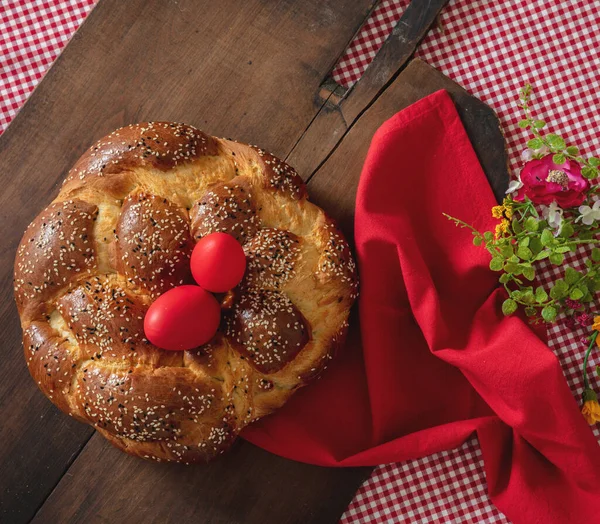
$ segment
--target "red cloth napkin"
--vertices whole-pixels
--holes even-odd
[[[488,269],[488,254],[471,244],[472,234],[451,224],[441,212],[457,216],[483,230],[496,225],[489,212],[495,200],[450,97],[441,90],[393,116],[375,133],[362,173],[356,200],[355,239],[361,279],[359,307],[362,348],[355,335],[320,381],[297,393],[282,409],[247,429],[242,436],[252,443],[286,458],[326,466],[361,466],[403,461],[458,446],[476,431],[482,449],[489,492],[493,502],[515,523],[600,522],[600,449],[568,388],[556,357],[519,317],[504,318],[500,310],[503,292],[497,288],[497,275]]]

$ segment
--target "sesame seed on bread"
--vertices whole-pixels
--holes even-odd
[[[91,425],[119,449],[144,458],[188,463],[209,460],[228,449],[242,428],[282,406],[295,390],[318,377],[344,339],[349,311],[357,295],[356,268],[348,244],[330,216],[308,201],[306,185],[290,166],[260,148],[210,136],[188,125],[165,122],[150,122],[128,126],[111,133],[89,149],[71,169],[56,199],[34,219],[21,240],[15,261],[14,291],[23,330],[24,350],[30,373],[46,396],[63,411]],[[216,336],[205,345],[186,352],[168,352],[152,345],[143,334],[143,317],[153,300],[175,286],[192,283],[188,259],[197,240],[215,231],[231,233],[242,246],[247,256],[247,271],[240,285],[222,297],[222,323]]]

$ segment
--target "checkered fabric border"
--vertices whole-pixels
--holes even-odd
[[[360,78],[381,47],[400,18],[408,2],[404,0],[400,1],[394,0],[382,0],[372,12],[337,63],[332,72],[332,78],[340,85],[347,88],[352,87]]]
[[[595,110],[600,104],[600,55],[600,33],[595,29],[600,13],[600,2],[589,0],[496,0],[452,0],[442,12],[439,25],[433,29],[417,51],[417,55],[453,79],[497,111],[507,140],[510,165],[516,170],[526,137],[517,124],[521,116],[516,105],[518,90],[526,81],[534,85],[533,105],[535,113],[585,151],[593,152]],[[342,518],[343,523],[407,522],[422,523],[509,522],[489,501],[480,448],[475,437],[459,448],[411,461],[378,467],[360,489]],[[0,134],[7,125],[97,0],[0,0]],[[381,0],[334,69],[333,77],[341,86],[350,87],[359,79],[399,19],[410,0]],[[580,370],[584,351],[581,340],[587,333],[583,328],[572,332],[561,322],[549,329],[550,346],[559,357],[567,380],[576,398],[580,397],[583,387]],[[547,264],[539,278],[542,282],[552,276],[556,269]],[[582,263],[582,251],[571,257],[570,263],[576,268]],[[600,356],[592,354],[589,370],[600,364]],[[600,381],[594,375],[596,389],[600,391]],[[600,438],[597,426],[594,433]]]
[[[2,133],[74,33],[97,0],[0,0],[0,134]]]

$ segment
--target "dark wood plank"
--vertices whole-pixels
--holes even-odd
[[[62,522],[79,523],[187,523],[260,523],[295,524],[336,522],[345,509],[355,489],[369,473],[369,468],[349,470],[317,467],[285,460],[241,441],[217,462],[207,466],[188,466],[173,464],[150,464],[137,458],[122,454],[100,437],[94,437],[34,519],[34,523]],[[353,479],[355,485],[348,487],[349,479]]]
[[[382,123],[399,111],[429,94],[441,89],[446,89],[452,97],[457,107],[459,114],[490,184],[498,201],[502,200],[508,184],[507,158],[504,139],[497,116],[491,108],[470,94],[458,85],[421,60],[415,58],[410,63],[391,85],[359,119],[355,125],[351,126],[341,142],[328,159],[309,181],[309,191],[314,202],[323,207],[340,221],[342,228],[349,238],[353,238],[354,200],[361,167],[363,163],[373,134]],[[348,200],[352,201],[352,206],[348,205]]]
[[[113,449],[100,436],[95,435],[74,463],[37,515],[34,522],[195,522],[294,523],[335,522],[348,504],[361,481],[369,473],[368,469],[326,469],[291,462],[261,451],[247,443],[239,443],[231,453],[208,465],[185,468],[181,466],[149,463],[128,457]],[[496,155],[502,156],[504,143],[496,118],[492,111],[441,74],[422,62],[414,60],[393,83],[358,120],[326,163],[309,182],[310,198],[319,203],[340,220],[348,238],[352,238],[355,192],[361,169],[372,135],[380,124],[395,113],[423,96],[442,88],[449,90],[458,106],[471,139],[479,145],[482,161],[489,178],[499,187],[507,181],[505,163],[496,161]],[[349,343],[359,343],[358,325],[354,320]]]
[[[371,0],[326,0],[299,2],[292,0],[222,0],[218,2],[198,2],[191,0],[101,0],[75,37],[0,140],[0,225],[3,242],[0,252],[0,318],[4,328],[2,365],[0,369],[0,472],[0,522],[21,522],[30,519],[92,433],[89,427],[75,423],[52,407],[27,374],[21,348],[21,333],[12,298],[12,266],[16,246],[28,223],[51,199],[69,167],[95,139],[122,125],[147,119],[185,121],[216,135],[232,136],[286,156],[320,108],[321,101],[313,95],[371,8]]]
[[[288,159],[306,180],[324,161],[358,117],[386,88],[404,67],[448,0],[412,0],[382,47],[359,81],[347,92],[339,88],[334,91],[332,96],[326,98],[322,108],[300,142],[295,146]]]

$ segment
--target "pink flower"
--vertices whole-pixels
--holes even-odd
[[[582,307],[582,304],[578,301],[567,298],[565,302],[567,306],[567,308],[576,310]]]
[[[574,331],[576,328],[577,327],[575,319],[571,316],[570,316],[566,319],[565,324],[571,331]]]
[[[581,167],[575,161],[567,160],[561,165],[553,164],[551,153],[540,159],[535,159],[526,163],[521,171],[520,178],[523,185],[516,195],[515,200],[522,200],[527,196],[533,203],[548,205],[555,201],[562,209],[581,205],[586,197],[585,193],[589,187],[588,181],[581,174]]]
[[[587,326],[591,324],[593,319],[592,320],[592,316],[585,312],[580,312],[582,313],[578,313],[574,314],[575,321],[580,325],[583,326]]]

